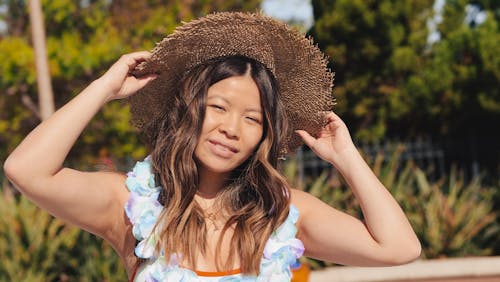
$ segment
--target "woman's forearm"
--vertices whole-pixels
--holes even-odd
[[[363,212],[365,224],[373,238],[381,247],[396,251],[401,250],[409,250],[408,254],[411,256],[420,252],[420,244],[412,228],[400,206],[372,171],[359,153],[356,148],[352,148],[342,153],[342,163],[336,165],[355,195],[360,205]]]

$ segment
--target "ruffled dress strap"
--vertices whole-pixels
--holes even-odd
[[[127,174],[126,185],[130,193],[129,198],[125,205],[125,212],[130,221],[133,226],[132,231],[133,235],[138,242],[134,252],[136,256],[144,261],[139,267],[135,276],[134,281],[152,281],[156,282],[163,281],[200,281],[194,272],[180,267],[179,262],[175,254],[170,255],[168,261],[161,250],[159,253],[155,251],[159,236],[155,227],[158,221],[160,215],[164,208],[158,200],[159,195],[162,188],[155,184],[154,174],[152,171],[151,160],[149,156],[141,162],[137,162],[132,171]]]
[[[258,279],[257,281],[290,281],[292,276],[291,270],[291,266],[296,264],[298,260],[304,253],[304,246],[301,240],[296,238],[297,230],[296,224],[299,216],[299,211],[294,205],[290,205],[289,215],[283,224],[275,231],[271,235],[266,244],[261,262],[261,267],[259,277],[265,278],[262,280]]]
[[[163,207],[157,200],[162,187],[155,185],[154,176],[151,170],[150,156],[143,161],[136,164],[132,171],[127,174],[126,185],[130,192],[129,199],[125,206],[125,210],[126,214],[133,226],[132,232],[138,243],[135,249],[136,256],[143,259],[149,259],[154,258],[154,252],[158,234],[152,233]]]

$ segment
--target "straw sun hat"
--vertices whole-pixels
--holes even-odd
[[[304,129],[314,136],[324,124],[323,116],[325,111],[331,111],[334,104],[332,93],[333,81],[333,74],[327,67],[327,59],[321,51],[299,32],[283,23],[258,13],[223,12],[213,14],[191,21],[180,26],[171,34],[158,43],[152,52],[152,58],[138,66],[133,74],[139,76],[154,73],[160,75],[136,94],[129,98],[132,116],[131,121],[144,135],[149,146],[154,144],[155,126],[172,104],[172,96],[179,87],[179,82],[187,71],[193,67],[213,58],[236,55],[246,56],[262,63],[274,74],[291,129],[285,144],[281,145],[283,153],[292,152],[303,143],[293,131],[297,129]]]

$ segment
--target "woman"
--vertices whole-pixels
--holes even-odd
[[[193,21],[179,28],[157,45],[153,52],[138,52],[122,56],[106,73],[29,134],[4,163],[5,173],[23,194],[49,212],[107,240],[123,260],[130,278],[135,281],[290,281],[290,265],[302,255],[348,265],[394,265],[412,261],[420,255],[420,244],[400,207],[359,155],[342,120],[330,110],[332,104],[331,91],[333,75],[327,70],[325,57],[311,42],[283,24],[259,14],[220,13]],[[134,122],[145,138],[151,154],[126,175],[108,172],[82,172],[63,167],[64,159],[87,123],[106,102],[129,97]],[[365,219],[361,221],[327,205],[309,194],[291,188],[277,170],[278,158],[299,146],[301,140],[320,157],[335,166],[344,177],[360,203]]]

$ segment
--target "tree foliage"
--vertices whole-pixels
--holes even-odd
[[[256,10],[261,1],[221,0],[216,1],[164,0],[135,1],[131,0],[43,0],[42,4],[45,20],[49,63],[57,108],[63,105],[106,70],[121,54],[132,51],[153,49],[155,43],[171,32],[180,22],[215,11],[236,10]],[[8,215],[17,211],[12,205],[26,205],[22,212],[29,210],[37,216],[16,216],[5,223],[13,225],[2,229],[9,234],[0,239],[9,239],[16,255],[3,257],[3,261],[12,260],[11,264],[5,264],[6,269],[0,268],[0,280],[53,281],[105,281],[124,281],[125,273],[111,247],[95,237],[65,225],[29,204],[24,197],[11,198],[11,205],[3,206]],[[37,115],[37,92],[34,54],[31,42],[27,0],[0,0],[0,17],[7,27],[0,34],[0,131],[0,159],[2,164],[8,154],[40,121]],[[143,157],[146,153],[143,145],[137,138],[137,132],[129,123],[129,111],[126,104],[118,101],[106,105],[91,122],[77,142],[68,159],[70,166],[89,170],[114,168],[115,164],[127,165],[127,160]],[[35,245],[25,240],[24,229],[16,228],[16,219],[35,220],[42,218],[39,225],[34,225],[34,236],[55,236],[53,240],[37,240]],[[71,232],[71,236],[62,236],[61,232]],[[70,240],[69,244],[61,244],[60,240]],[[9,253],[12,248],[0,248]],[[109,162],[112,155],[116,162]]]
[[[433,44],[428,41],[429,29],[427,25],[436,15],[433,5],[434,1],[319,1],[314,1],[316,24],[311,32],[333,61],[333,66],[336,71],[336,94],[339,99],[339,111],[346,114],[360,129],[361,137],[368,139],[381,137],[390,125],[404,125],[410,133],[432,130],[439,133],[448,133],[457,131],[465,121],[477,122],[489,115],[498,119],[500,95],[497,85],[500,80],[500,60],[496,54],[495,48],[500,42],[499,24],[500,6],[492,1],[446,1],[441,14],[443,20],[437,26],[441,39]],[[466,6],[475,4],[487,14],[486,20],[480,24],[466,21]]]
[[[226,1],[158,0],[141,1],[127,0],[43,0],[42,5],[45,18],[49,63],[57,108],[61,106],[110,66],[121,54],[132,51],[153,49],[155,43],[171,32],[179,23],[214,11],[237,10],[257,10],[260,0],[245,1],[237,0]],[[0,36],[0,94],[0,108],[0,160],[4,160],[7,154],[38,124],[35,65],[30,33],[27,1],[17,0],[0,0],[0,5],[7,8],[0,12],[0,19],[6,23],[6,29]],[[128,124],[129,112],[126,104],[122,102],[115,102],[107,105],[90,124],[70,154],[69,162],[75,165],[88,162],[90,170],[103,159],[111,155],[122,163],[125,158],[138,158],[144,156],[146,150],[137,138],[135,129]]]
[[[343,115],[357,131],[358,137],[367,141],[381,138],[386,133],[387,121],[396,120],[408,114],[414,108],[411,99],[401,89],[408,75],[421,68],[419,55],[423,53],[427,36],[426,21],[431,15],[433,0],[419,1],[380,1],[318,0],[312,2],[316,21],[311,33],[322,48],[332,60],[332,66],[336,74],[335,81],[336,87],[334,92],[338,102],[337,111]]]
[[[494,167],[498,165],[500,136],[495,128],[500,124],[500,59],[497,51],[500,44],[500,3],[496,1],[473,1],[463,0],[445,1],[441,11],[434,8],[435,0],[416,1],[410,0],[395,1],[385,0],[378,1],[344,0],[313,0],[315,24],[310,32],[331,59],[331,64],[336,73],[336,86],[334,93],[338,102],[337,110],[347,121],[356,133],[356,137],[363,141],[377,141],[386,136],[405,138],[428,135],[440,138],[453,156],[469,162],[480,159]],[[430,35],[439,35],[440,39],[433,42],[428,39]],[[458,156],[468,150],[469,157]],[[477,16],[477,12],[482,13],[482,21]],[[430,26],[434,22],[436,27],[434,32]],[[470,10],[476,9],[476,15]]]

